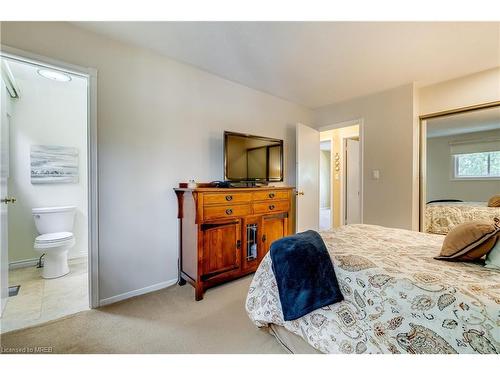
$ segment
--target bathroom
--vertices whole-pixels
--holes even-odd
[[[39,64],[35,61],[17,59],[5,56],[1,57],[2,77],[2,219],[7,221],[6,230],[2,229],[2,264],[6,258],[9,266],[2,265],[2,276],[8,279],[8,298],[2,298],[0,331],[5,332],[26,327],[75,313],[89,308],[88,267],[88,133],[88,77],[53,67]]]

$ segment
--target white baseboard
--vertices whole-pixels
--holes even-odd
[[[146,287],[121,294],[100,300],[100,306],[104,306],[120,301],[151,292],[166,288],[175,284],[178,280],[177,278],[163,282]]]
[[[32,267],[37,265],[39,258],[35,258],[31,259],[21,260],[9,262],[9,270],[12,270],[21,268]],[[73,254],[67,259],[70,260],[70,261],[76,259],[84,258],[88,256],[87,252],[81,251],[83,252]]]
[[[68,255],[68,259],[70,260],[73,259],[77,259],[81,258],[88,257],[88,251],[83,251],[82,249],[82,251],[71,253],[71,251]]]
[[[9,270],[17,269],[22,268],[35,266],[37,263],[39,259],[40,258],[33,258],[35,259],[30,259],[15,261],[10,262],[9,265]]]

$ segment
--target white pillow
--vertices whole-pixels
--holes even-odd
[[[500,238],[499,238],[494,246],[487,255],[487,257],[485,262],[485,266],[486,268],[495,269],[499,269],[500,271]]]

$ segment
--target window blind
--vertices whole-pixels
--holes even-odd
[[[500,151],[500,138],[495,139],[475,140],[468,141],[454,142],[450,142],[450,152],[452,155],[465,154]]]

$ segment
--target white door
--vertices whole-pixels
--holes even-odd
[[[345,154],[346,156],[345,167],[346,169],[345,174],[346,178],[345,189],[346,204],[345,213],[345,224],[355,224],[361,222],[360,213],[360,151],[359,140],[347,139],[345,144],[346,150]]]
[[[8,200],[5,199],[8,197],[7,184],[9,160],[9,144],[8,140],[9,130],[7,105],[9,105],[6,88],[2,80],[0,78],[1,95],[0,141],[0,293],[1,297],[0,310],[0,317],[6,306],[8,295],[8,247],[7,228]]]
[[[320,132],[308,126],[297,124],[296,131],[296,172],[297,184],[296,188],[297,192],[296,207],[296,228],[298,233],[309,229],[318,230],[319,226],[319,207],[320,203],[319,192],[320,160]]]

